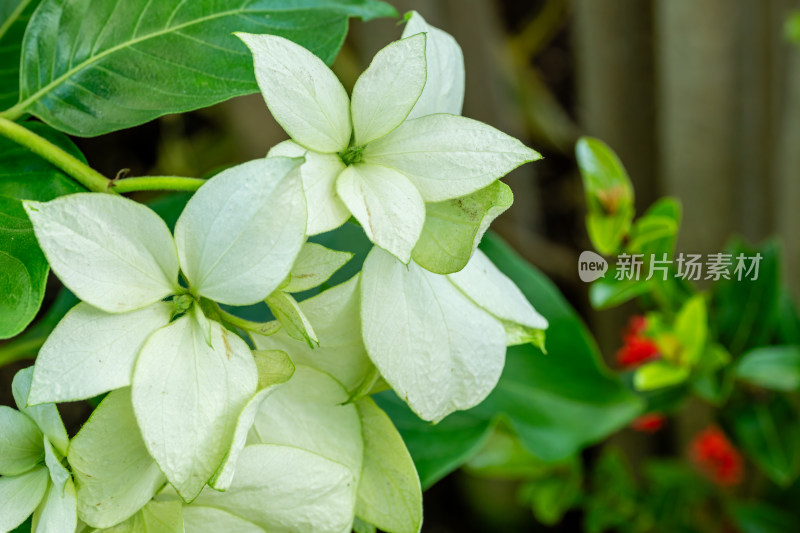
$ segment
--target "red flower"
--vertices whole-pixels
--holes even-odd
[[[719,428],[711,426],[695,436],[690,446],[690,457],[700,471],[720,486],[731,486],[739,484],[743,477],[743,459],[738,451]]]
[[[637,431],[645,433],[654,433],[661,429],[666,422],[666,418],[661,413],[650,413],[637,417],[631,424],[631,428]]]
[[[618,364],[623,368],[628,369],[638,366],[647,361],[658,358],[660,356],[658,348],[652,340],[644,336],[647,326],[647,322],[645,317],[640,315],[635,315],[630,318],[627,327],[623,330],[622,337],[625,344],[616,352],[616,359]]]
[[[627,327],[623,331],[622,337],[625,342],[632,338],[641,338],[647,328],[647,321],[645,317],[641,315],[635,315],[630,317]]]

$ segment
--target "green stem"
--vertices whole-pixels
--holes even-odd
[[[240,328],[246,331],[252,332],[267,336],[275,333],[279,330],[281,326],[279,322],[275,321],[261,323],[246,320],[225,311],[221,307],[217,306],[217,309],[222,319],[232,325]]]
[[[0,134],[25,147],[62,170],[88,189],[97,192],[109,192],[111,181],[78,159],[44,138],[34,133],[23,126],[5,118],[0,117]]]
[[[116,181],[111,184],[111,189],[121,194],[138,191],[169,190],[172,191],[195,191],[207,181],[203,179],[183,177],[165,176],[149,176],[147,177],[141,177],[127,178]]]
[[[15,341],[9,342],[0,346],[0,367],[4,366],[19,360],[26,359],[31,359],[35,358],[37,350],[44,344],[44,337],[37,337],[32,339],[21,341]]]

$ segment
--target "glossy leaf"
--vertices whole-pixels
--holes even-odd
[[[44,0],[31,20],[23,45],[19,110],[32,113],[58,129],[74,135],[93,136],[143,123],[162,115],[205,107],[238,95],[257,91],[250,57],[244,45],[232,34],[236,31],[275,34],[298,42],[329,62],[333,60],[346,33],[348,15],[369,18],[395,14],[388,5],[368,0],[325,0],[321,2],[299,1],[286,5],[267,0],[249,1],[235,0],[186,2],[179,0],[153,2],[146,0]]]
[[[749,456],[765,475],[780,486],[786,487],[796,480],[800,474],[800,428],[797,424],[798,416],[798,409],[781,396],[774,396],[762,401],[754,399],[736,406],[728,414],[738,442],[744,451]]]
[[[12,337],[24,329],[37,313],[42,302],[49,266],[38,245],[30,221],[25,213],[20,200],[48,201],[65,194],[80,192],[84,189],[42,158],[10,140],[0,137],[0,156],[4,162],[0,175],[0,264],[0,293],[7,295],[0,303],[0,338]],[[83,156],[67,137],[40,123],[27,123],[26,127],[83,161]],[[0,38],[0,58],[4,52]]]
[[[737,377],[743,381],[766,388],[788,392],[800,389],[800,346],[771,346],[752,350],[744,354],[737,364],[735,370]]]
[[[632,185],[622,164],[614,152],[602,141],[584,136],[577,142],[575,150],[576,156],[583,181],[588,209],[587,222],[588,233],[593,245],[601,254],[608,255],[615,253],[618,249],[624,236],[628,233],[634,214]]]
[[[0,4],[0,64],[2,68],[0,72],[0,110],[9,108],[18,101],[19,94],[19,75],[21,47],[26,26],[34,9],[38,5],[38,0],[6,0]]]

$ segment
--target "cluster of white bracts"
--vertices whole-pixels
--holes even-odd
[[[496,180],[539,154],[485,124],[459,116],[463,97],[463,57],[454,39],[413,13],[402,38],[378,53],[349,96],[331,71],[310,52],[282,38],[264,35],[239,35],[253,52],[257,80],[272,113],[292,139],[273,148],[267,158],[232,167],[209,180],[186,205],[173,234],[149,208],[118,196],[88,193],[66,196],[47,203],[25,203],[39,241],[55,273],[82,301],[63,318],[43,347],[34,367],[19,374],[14,394],[21,412],[0,408],[0,446],[19,450],[16,456],[0,456],[0,530],[12,529],[33,512],[35,531],[128,531],[347,532],[357,519],[390,532],[417,532],[422,520],[420,485],[411,458],[391,421],[368,396],[382,379],[425,420],[438,421],[453,411],[477,405],[495,386],[503,368],[506,345],[537,340],[548,324],[476,246],[491,221],[511,203],[510,191]],[[340,227],[352,214],[375,245],[358,276],[299,304],[290,295],[324,283],[350,256],[305,241],[308,236]],[[53,403],[88,399],[110,391],[77,436],[69,443]],[[252,324],[228,314],[217,305],[243,306],[265,301],[276,317],[274,324]],[[250,336],[254,350],[226,324]]]

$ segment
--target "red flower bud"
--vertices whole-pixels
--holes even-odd
[[[666,421],[665,416],[659,413],[649,413],[638,417],[631,422],[631,427],[633,430],[645,433],[655,433],[663,427]]]
[[[690,445],[690,457],[698,469],[706,476],[720,486],[731,486],[739,484],[743,477],[743,460],[741,455],[720,429],[715,426],[710,426],[696,436]]]

